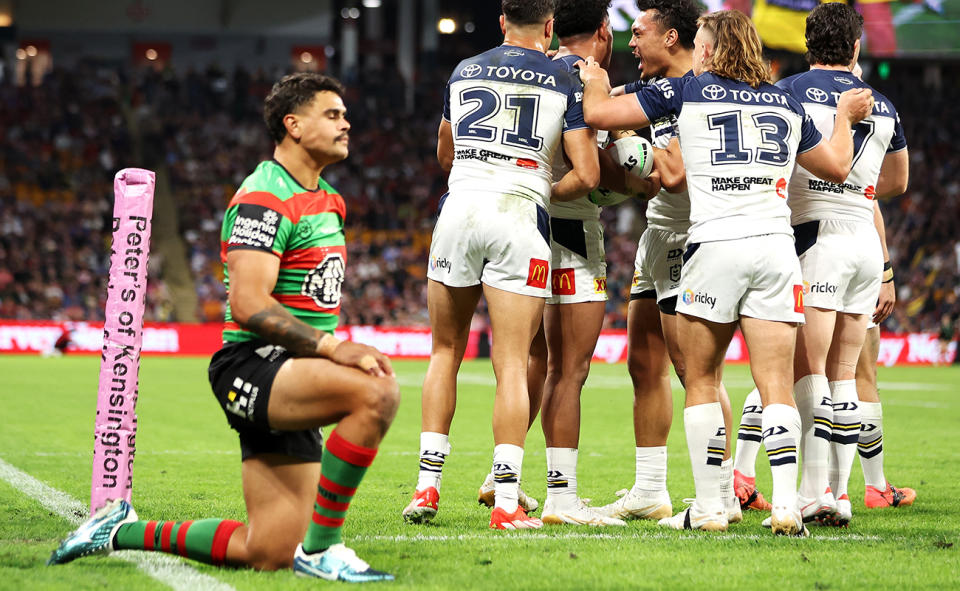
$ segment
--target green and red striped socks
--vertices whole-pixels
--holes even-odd
[[[342,542],[341,530],[348,507],[367,469],[372,464],[378,449],[365,447],[351,443],[340,436],[335,428],[327,439],[321,465],[321,474],[312,519],[303,542],[303,547],[306,552],[314,552],[321,551],[335,544]]]
[[[243,524],[235,520],[206,519],[204,520],[179,522],[167,521],[139,521],[122,525],[118,530],[113,543],[115,549],[153,550],[178,555],[209,564],[218,565],[224,564],[228,543],[233,532]]]

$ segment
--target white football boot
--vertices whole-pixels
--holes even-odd
[[[620,519],[609,517],[599,513],[596,509],[588,506],[583,499],[577,498],[575,503],[570,506],[564,506],[548,495],[544,505],[541,518],[544,524],[559,525],[563,524],[597,526],[626,526],[626,522]]]
[[[662,519],[672,516],[672,504],[668,492],[664,490],[656,493],[649,493],[642,491],[622,489],[616,493],[620,498],[616,501],[607,505],[593,508],[594,512],[611,518],[627,520],[640,519]]]
[[[693,502],[688,508],[671,517],[666,517],[659,520],[658,525],[678,530],[726,531],[728,527],[727,514],[725,510],[714,513],[709,513],[701,511],[695,499],[685,499],[684,502]]]
[[[484,505],[488,507],[493,507],[495,503],[495,484],[492,474],[488,474],[478,491],[478,504]],[[524,510],[527,514],[534,512],[539,508],[539,502],[534,498],[528,496],[518,485],[518,503]]]

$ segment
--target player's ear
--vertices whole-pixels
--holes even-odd
[[[499,19],[500,26],[502,34],[506,34],[505,19],[504,15],[501,15]]]
[[[302,134],[302,130],[300,126],[298,117],[292,113],[286,114],[283,119],[283,123],[286,129],[287,133],[294,141],[299,142],[300,138]]]
[[[552,39],[554,32],[554,19],[550,18],[545,24],[544,33],[544,37],[548,39]]]
[[[665,33],[664,40],[664,46],[668,48],[672,47],[677,44],[678,40],[678,34],[676,29],[671,28]]]

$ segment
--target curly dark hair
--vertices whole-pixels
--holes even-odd
[[[693,49],[695,37],[698,29],[697,20],[703,11],[701,5],[694,0],[636,0],[637,8],[642,11],[654,10],[658,13],[653,20],[665,31],[672,29],[677,30],[679,44],[686,49]]]
[[[342,84],[334,78],[321,74],[309,72],[302,72],[285,76],[274,84],[264,103],[263,116],[271,137],[277,145],[283,140],[287,133],[283,120],[287,114],[294,113],[302,106],[311,102],[314,98],[317,92],[329,91],[343,97],[345,90]]]
[[[854,58],[855,42],[861,37],[864,19],[853,7],[843,3],[820,4],[807,16],[805,37],[807,48],[807,61],[811,64],[836,65],[849,65]]]
[[[542,23],[549,19],[553,15],[555,8],[555,0],[502,0],[502,12],[507,21],[516,25],[529,25]]]
[[[591,34],[600,28],[607,18],[610,0],[557,0],[554,16],[554,29],[559,39],[584,34]]]

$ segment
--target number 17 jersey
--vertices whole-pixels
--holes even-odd
[[[507,45],[503,45],[460,62],[451,76],[445,90],[443,118],[451,123],[454,146],[454,160],[448,183],[451,195],[463,192],[485,192],[516,195],[533,201],[546,209],[549,205],[552,181],[552,162],[564,132],[586,128],[582,111],[582,86],[577,76],[560,61],[551,60],[543,52]]]

